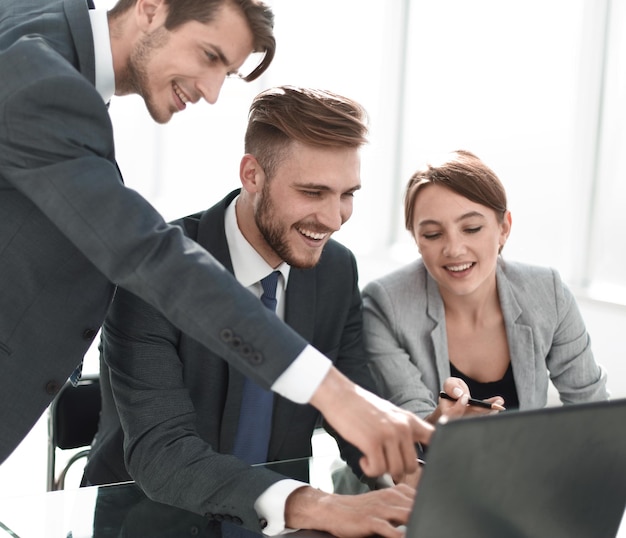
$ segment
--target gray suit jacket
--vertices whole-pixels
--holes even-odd
[[[86,477],[92,484],[127,480],[132,476],[152,499],[212,517],[240,519],[249,526],[260,530],[253,504],[260,493],[282,477],[263,469],[253,468],[227,454],[231,454],[240,410],[243,376],[217,354],[211,352],[178,330],[157,311],[130,293],[119,289],[104,326],[102,344],[104,361],[102,365],[103,407],[100,427],[87,468]],[[362,348],[362,313],[355,258],[348,249],[331,240],[324,249],[320,262],[312,270],[291,269],[286,294],[285,321],[332,360],[340,371],[370,391],[375,388]],[[320,414],[309,405],[298,405],[277,396],[275,400],[274,414],[268,462],[311,456],[311,436]],[[236,190],[208,211],[184,218],[178,222],[189,236],[210,251],[231,271],[232,267],[224,230],[225,209],[237,193]],[[121,441],[122,433],[108,381],[108,373],[127,437],[125,452],[130,476],[124,466]],[[340,442],[343,455],[356,469],[361,454],[351,445]]]
[[[595,362],[590,345],[590,340],[574,298],[555,270],[506,261],[499,259],[496,275],[498,292],[505,323],[513,373],[521,410],[546,406],[549,379],[553,381],[563,403],[577,403],[607,399],[606,374]],[[450,374],[444,306],[436,283],[428,273],[420,259],[394,272],[370,283],[363,290],[364,316],[364,340],[367,354],[381,393],[397,405],[424,417],[431,413],[436,406],[437,396],[445,380]]]
[[[184,237],[179,227],[170,227],[140,195],[124,186],[115,162],[112,126],[104,103],[95,89],[93,39],[85,0],[2,0],[0,7],[0,220],[0,463],[16,448],[83,357],[101,325],[114,292],[114,284],[125,287],[165,313],[173,323],[268,388],[304,348],[307,342],[265,309],[216,260],[194,242]],[[242,340],[250,346],[234,345]]]

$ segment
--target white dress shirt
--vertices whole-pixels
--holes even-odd
[[[91,9],[89,13],[94,43],[95,61],[95,81],[96,89],[102,97],[105,103],[109,102],[115,91],[115,80],[107,15],[106,10],[98,9]]]

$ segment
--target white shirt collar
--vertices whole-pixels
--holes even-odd
[[[269,274],[274,270],[251,245],[245,238],[238,227],[235,208],[237,197],[231,203],[226,210],[225,217],[225,233],[227,242],[229,249],[235,277],[243,286],[248,287],[254,286],[263,278]],[[283,279],[282,290],[286,289],[290,270],[290,266],[284,261],[275,269],[281,272]],[[280,294],[277,293],[277,297],[280,303]]]
[[[91,9],[89,12],[94,42],[95,60],[95,86],[106,104],[115,93],[115,80],[108,23],[106,10]]]

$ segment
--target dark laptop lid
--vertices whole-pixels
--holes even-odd
[[[609,402],[554,407],[522,412],[504,412],[497,415],[458,420],[438,425],[427,454],[427,462],[421,478],[413,511],[407,529],[407,538],[533,538],[538,537],[561,538],[615,538],[626,507],[626,398]]]

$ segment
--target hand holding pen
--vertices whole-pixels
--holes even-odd
[[[488,409],[500,411],[506,410],[506,408],[499,404],[477,399],[472,398],[468,398],[467,405]],[[455,402],[459,399],[449,395],[444,391],[439,392],[439,397]]]
[[[469,397],[470,392],[468,386],[462,379],[455,377],[448,377],[443,384],[443,390],[439,393],[439,397],[436,407],[431,414],[425,417],[426,421],[435,426],[443,415],[448,419],[455,419],[467,416],[472,416],[496,413],[505,409],[503,405],[504,401],[500,398],[491,398],[493,402],[474,399]],[[454,402],[453,406],[448,402]]]

